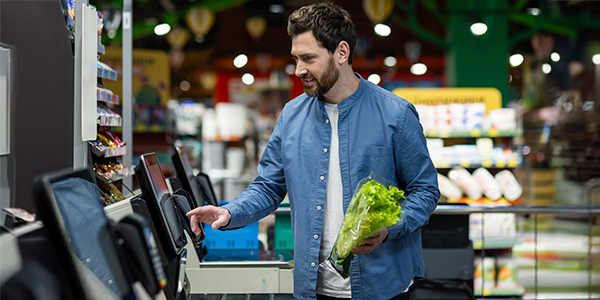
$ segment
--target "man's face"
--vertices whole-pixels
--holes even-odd
[[[297,36],[292,39],[292,49],[291,53],[296,61],[296,69],[295,74],[302,79],[304,86],[304,90],[306,94],[312,97],[326,94],[335,84],[339,77],[339,71],[336,67],[332,54],[327,51],[327,49],[319,45],[311,32],[306,32]]]

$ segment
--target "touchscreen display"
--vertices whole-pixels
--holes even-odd
[[[179,179],[184,190],[191,194],[193,199],[194,203],[190,205],[192,209],[193,208],[204,205],[205,200],[203,196],[203,192],[201,188],[196,181],[191,164],[187,155],[182,147],[176,147],[176,153],[172,156],[173,162]]]
[[[151,213],[153,221],[158,224],[157,228],[159,238],[163,243],[163,245],[168,245],[165,254],[170,255],[178,255],[181,248],[181,240],[186,238],[180,231],[180,225],[177,215],[172,213],[172,210],[165,211],[165,207],[173,206],[170,196],[170,192],[158,160],[155,153],[144,154],[140,158],[140,162],[136,168],[136,172],[140,185],[142,191],[143,197],[147,198],[148,207]]]
[[[161,168],[156,155],[148,155],[144,158],[151,181],[152,187],[154,191],[157,200],[162,199],[162,196],[170,193],[170,192],[165,179]]]
[[[178,147],[177,150],[178,151],[183,163],[183,165],[186,175],[190,178],[194,177],[194,176],[190,161],[189,160],[187,155],[184,150],[180,147]]]

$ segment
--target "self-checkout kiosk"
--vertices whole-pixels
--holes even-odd
[[[148,221],[140,215],[136,214],[129,215],[117,223],[110,221],[104,212],[103,199],[97,186],[91,169],[69,169],[38,176],[34,182],[34,194],[39,213],[52,245],[60,260],[68,269],[77,271],[66,273],[69,278],[67,282],[73,292],[72,299],[149,299],[163,298],[163,289],[166,285],[166,276],[160,260],[156,242]]]
[[[293,293],[293,285],[292,262],[276,260],[219,261],[208,261],[196,260],[198,257],[189,257],[186,271],[192,285],[192,294],[198,293],[221,294],[273,294],[282,293],[289,294]],[[200,172],[195,175],[186,153],[182,147],[176,147],[172,159],[175,168],[177,180],[182,188],[189,193],[197,206],[209,204],[217,206],[218,202],[214,192],[210,178],[207,174]]]
[[[56,243],[49,237],[43,223],[39,221],[23,224],[13,228],[3,227],[0,237],[0,252],[2,256],[0,263],[0,276],[1,280],[0,293],[0,299],[9,300],[13,299],[26,300],[49,299],[63,299],[67,300],[88,299],[81,281],[74,266],[71,256],[66,252],[58,252],[55,247]]]
[[[158,239],[173,239],[172,243],[161,243],[160,251],[162,259],[168,261],[165,270],[169,282],[179,282],[171,288],[184,286],[186,295],[201,294],[268,294],[285,293],[290,295],[293,291],[292,262],[284,261],[202,261],[206,252],[202,242],[204,235],[196,236],[189,227],[189,218],[185,217],[186,212],[196,207],[207,205],[219,205],[209,177],[204,173],[194,174],[186,154],[182,148],[177,148],[172,157],[176,172],[176,180],[170,179],[166,181],[159,162],[154,152],[142,155],[136,168],[136,177],[140,185],[141,194],[104,207],[108,217],[116,221],[135,212],[146,216],[151,220]],[[176,262],[181,262],[175,271]],[[177,273],[177,280],[171,279]]]

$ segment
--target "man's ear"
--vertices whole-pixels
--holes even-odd
[[[341,41],[338,45],[336,51],[338,55],[337,60],[338,64],[341,65],[347,62],[349,58],[350,53],[350,49],[349,44],[345,41]]]

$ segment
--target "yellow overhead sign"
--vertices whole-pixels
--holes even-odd
[[[450,104],[454,103],[458,104],[479,103],[484,103],[486,106],[486,115],[489,110],[502,108],[502,99],[500,91],[495,88],[395,88],[392,92],[396,95],[405,99],[415,105],[429,105]]]

